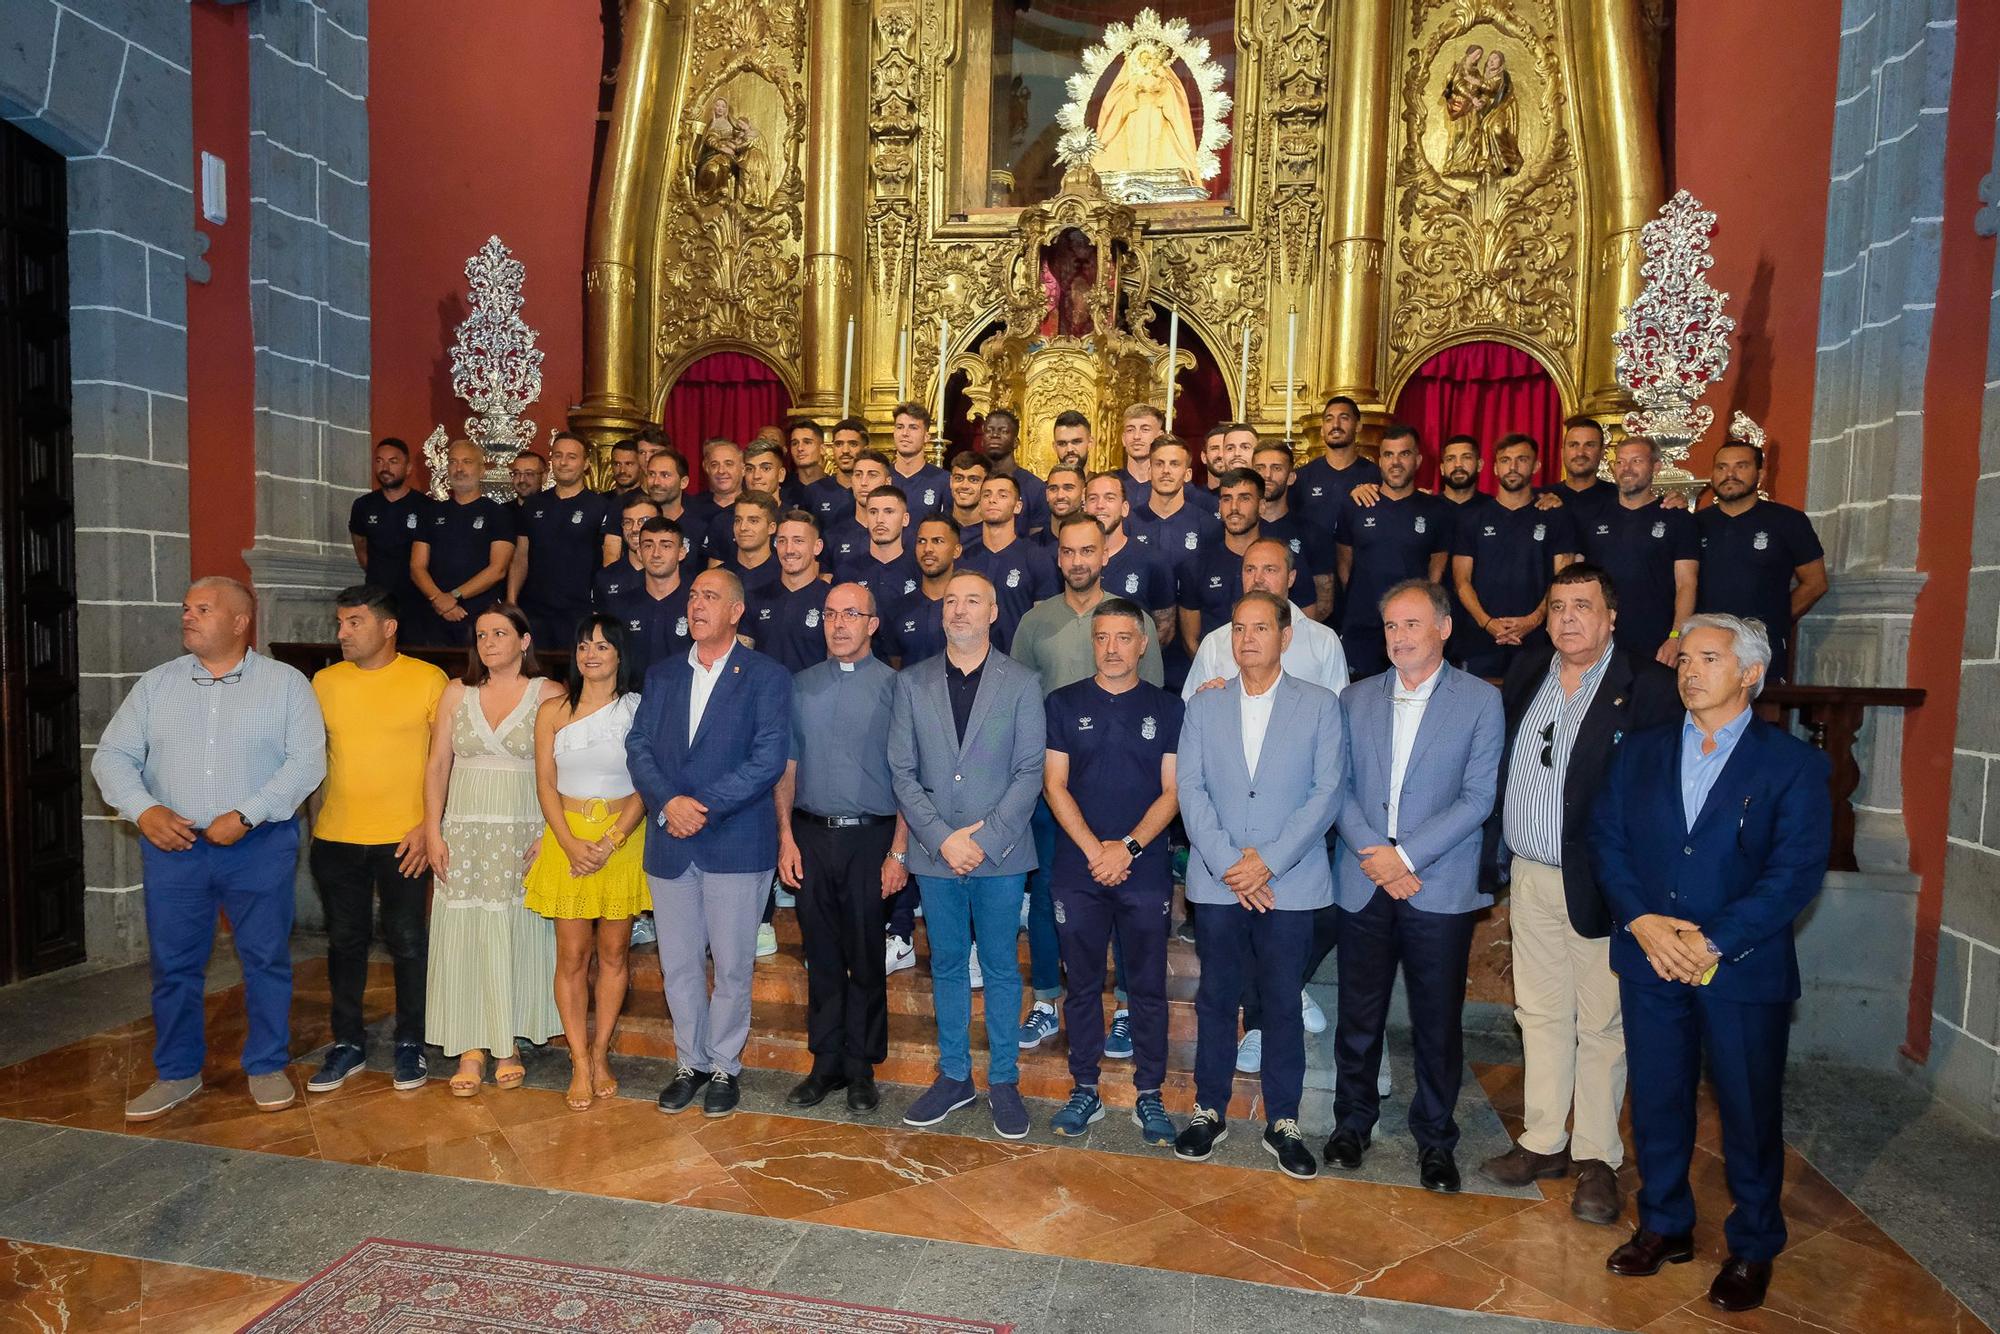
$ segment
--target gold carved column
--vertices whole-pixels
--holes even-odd
[[[646,425],[652,413],[651,367],[653,290],[651,234],[657,223],[663,174],[686,55],[686,5],[670,9],[665,0],[630,0],[626,8],[623,46],[609,137],[589,225],[585,272],[586,304],[583,399],[569,423],[601,447]]]
[[[1622,414],[1629,404],[1615,377],[1612,335],[1621,325],[1621,312],[1641,291],[1639,229],[1654,216],[1664,197],[1664,180],[1655,115],[1654,79],[1645,56],[1638,0],[1570,0],[1570,18],[1585,156],[1592,168],[1590,234],[1595,248],[1582,272],[1584,295],[1583,346],[1578,411],[1608,419]]]
[[[851,410],[858,410],[865,402],[868,377],[857,278],[863,254],[863,221],[867,196],[868,58],[870,11],[868,0],[816,0],[809,8],[807,188],[800,411],[829,418],[839,412],[846,326],[850,317],[857,318]]]
[[[1392,0],[1353,0],[1341,6],[1335,26],[1335,48],[1339,53],[1330,118],[1332,145],[1327,224],[1328,247],[1323,330],[1327,361],[1324,397],[1342,393],[1352,397],[1369,413],[1386,412],[1381,387],[1385,218],[1389,192],[1387,150],[1392,89]],[[1317,420],[1319,403],[1300,404],[1302,422]]]

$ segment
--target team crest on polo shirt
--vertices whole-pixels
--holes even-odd
[[[475,531],[483,528],[484,521],[483,516],[475,518],[473,522],[472,527]]]
[[[1654,522],[1651,529],[1651,535],[1655,540],[1664,538],[1666,534],[1666,526],[1663,520]],[[1598,532],[1603,533],[1608,530],[1601,526]]]
[[[926,488],[923,497],[923,503],[927,506],[934,506],[936,503],[936,493],[934,488]]]
[[[1017,567],[1009,570],[1005,585],[1010,588],[1016,588],[1019,586],[1021,577],[1021,570]]]
[[[908,595],[914,593],[917,587],[917,581],[913,579],[906,579],[903,588],[903,594]]]
[[[808,628],[816,628],[820,622],[820,608],[809,608],[806,614],[805,623]]]
[[[1544,541],[1547,530],[1547,525],[1539,523],[1535,527],[1532,536],[1532,540],[1539,542]]]
[[[413,530],[418,527],[418,518],[414,513],[408,516],[407,525],[408,529]],[[374,516],[370,516],[370,524],[374,522]]]
[[[1088,715],[1078,717],[1077,728],[1080,731],[1093,730],[1093,724],[1092,717]]]
[[[1184,541],[1184,548],[1191,551],[1198,549],[1199,543],[1197,531],[1191,530],[1185,534]]]
[[[584,516],[580,510],[572,513],[571,524],[579,525],[583,522]]]
[[[674,632],[676,636],[680,636],[685,637],[688,632],[688,624],[687,617],[684,615],[677,619]]]
[[[1140,579],[1137,572],[1128,573],[1125,583],[1126,594],[1137,594],[1140,586]]]
[[[1300,554],[1301,549],[1301,541],[1297,538],[1291,538],[1287,544],[1294,555]]]
[[[1147,715],[1142,721],[1140,732],[1143,739],[1149,741],[1156,738],[1157,728],[1156,718]]]
[[[1425,533],[1427,528],[1427,521],[1425,517],[1420,515],[1415,518],[1413,529],[1416,534],[1421,535]]]
[[[1760,531],[1755,534],[1753,541],[1753,547],[1757,550],[1764,550],[1768,548],[1769,542],[1768,532]]]

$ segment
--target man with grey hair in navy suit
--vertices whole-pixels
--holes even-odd
[[[1420,1184],[1447,1194],[1459,1190],[1454,1112],[1463,1066],[1461,1015],[1475,914],[1493,901],[1480,887],[1479,866],[1484,825],[1493,808],[1505,731],[1502,697],[1494,687],[1443,662],[1452,620],[1443,588],[1416,578],[1394,585],[1379,602],[1391,670],[1350,685],[1341,697],[1348,741],[1348,787],[1336,823],[1339,838],[1335,856],[1340,928],[1334,1131],[1324,1149],[1328,1166],[1358,1168],[1380,1111],[1376,1077],[1396,967],[1403,968],[1418,1071],[1408,1122],[1419,1149]]]

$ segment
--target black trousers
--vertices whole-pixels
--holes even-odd
[[[893,841],[894,822],[834,830],[804,818],[794,818],[793,831],[804,869],[796,904],[808,979],[808,1043],[817,1073],[850,1077],[873,1076],[873,1066],[886,1058],[888,1025],[883,937],[885,910],[881,894],[881,868]]]
[[[402,875],[394,844],[368,845],[334,842],[315,838],[308,860],[324,909],[328,939],[327,969],[331,996],[331,1022],[335,1042],[360,1047],[365,1045],[363,1002],[378,894],[383,940],[393,960],[396,1005],[395,1042],[399,1045],[424,1042],[428,933],[426,911],[431,879],[428,871],[414,878]]]
[[[1336,1126],[1368,1136],[1379,1117],[1378,1077],[1386,1018],[1399,962],[1403,970],[1416,1056],[1416,1083],[1408,1123],[1418,1147],[1454,1149],[1460,1135],[1454,1114],[1463,1068],[1462,1008],[1476,912],[1449,914],[1425,912],[1376,888],[1361,911],[1339,910],[1339,950],[1335,1109]]]

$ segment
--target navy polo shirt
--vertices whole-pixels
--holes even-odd
[[[847,512],[823,525],[820,565],[837,581],[845,581],[849,576],[847,572],[850,565],[868,556],[871,538],[867,528],[854,518],[851,508]]]
[[[1014,633],[1021,619],[1034,604],[1059,592],[1062,584],[1053,561],[1044,549],[1018,538],[998,553],[990,551],[981,540],[966,546],[958,565],[983,574],[995,585],[999,613],[993,629],[993,640],[1004,652],[1012,643]]]
[[[797,590],[787,589],[781,580],[765,587],[748,604],[740,629],[751,637],[754,647],[795,673],[826,659],[826,648],[822,619],[824,604],[830,584],[822,579],[815,579]]]
[[[720,567],[737,576],[743,585],[747,604],[750,598],[766,591],[781,580],[782,570],[774,551],[767,553],[765,560],[755,567],[745,567],[733,543],[727,550],[718,554]]]
[[[1050,523],[1050,514],[1046,497],[1046,485],[1044,481],[1017,464],[1010,475],[1019,487],[1022,504],[1021,512],[1016,517],[1016,535],[1025,536],[1032,531],[1048,529]]]
[[[1304,564],[1315,574],[1321,573],[1332,574],[1338,567],[1333,563],[1331,535],[1327,534],[1325,540],[1307,525],[1297,511],[1289,511],[1275,520],[1259,519],[1260,536],[1284,542],[1292,554],[1295,565]]]
[[[1473,558],[1472,586],[1487,617],[1529,615],[1541,604],[1554,573],[1554,561],[1557,554],[1578,552],[1579,546],[1568,507],[1544,510],[1530,502],[1514,510],[1497,501],[1457,525],[1452,551],[1454,559],[1463,556]],[[1467,621],[1460,642],[1467,659],[1496,647],[1487,631]]]
[[[680,523],[692,554],[703,558],[704,566],[707,558],[721,556],[724,550],[733,548],[733,503],[727,511],[716,503],[711,493],[685,495]],[[712,534],[720,521],[721,550],[711,546]]]
[[[1121,470],[1119,476],[1125,488],[1127,500],[1132,513],[1128,520],[1128,524],[1144,509],[1149,507],[1154,494],[1150,481],[1140,482],[1128,472]],[[1197,505],[1213,515],[1219,511],[1219,501],[1214,492],[1190,482],[1183,484],[1182,493],[1184,501]]]
[[[1205,637],[1219,627],[1229,624],[1233,606],[1243,593],[1242,556],[1230,549],[1226,542],[1220,541],[1200,552],[1196,558],[1182,567],[1178,604],[1180,608],[1198,612],[1200,620],[1199,637]],[[1289,596],[1292,603],[1301,608],[1312,606],[1316,597],[1311,570],[1301,563],[1295,565]]]
[[[1340,629],[1343,636],[1363,627],[1380,636],[1379,598],[1396,584],[1410,578],[1428,578],[1430,556],[1449,550],[1453,525],[1452,504],[1433,494],[1418,491],[1399,500],[1383,496],[1370,508],[1343,503],[1335,536],[1337,543],[1352,548],[1352,561]]]
[[[1619,508],[1617,486],[1599,478],[1591,486],[1580,489],[1571,488],[1565,480],[1543,490],[1537,494],[1553,494],[1562,500],[1564,509],[1569,512],[1574,527],[1580,532],[1586,522],[1595,522],[1609,510]]]
[[[609,609],[613,601],[633,589],[643,587],[645,575],[642,568],[634,565],[628,557],[622,557],[610,565],[601,567],[594,576],[593,603],[599,609]]]
[[[1700,542],[1694,517],[1684,510],[1668,510],[1656,499],[1633,510],[1617,504],[1578,525],[1583,557],[1605,569],[1616,592],[1618,607],[1614,638],[1619,645],[1651,658],[1674,628],[1675,561],[1700,559]]]
[[[1381,473],[1376,463],[1357,452],[1355,462],[1345,468],[1335,468],[1324,454],[1310,461],[1295,472],[1288,498],[1289,511],[1298,518],[1320,546],[1320,560],[1327,569],[1341,515],[1351,507],[1349,496],[1355,487],[1364,484],[1381,484]]]
[[[685,654],[692,643],[688,628],[687,609],[689,583],[683,579],[666,598],[653,598],[642,581],[623,592],[605,609],[625,625],[629,650],[641,678],[655,664],[668,660],[674,654]]]
[[[1156,612],[1176,606],[1177,584],[1173,566],[1163,554],[1138,541],[1128,531],[1126,543],[1106,561],[1102,575],[1102,585],[1107,594],[1132,600],[1146,610]]]
[[[1798,509],[1762,499],[1734,518],[1714,505],[1699,511],[1695,517],[1700,544],[1700,570],[1696,610],[1757,618],[1763,621],[1774,646],[1773,676],[1783,675],[1789,656],[1776,651],[1781,644],[1788,644],[1791,631],[1790,598],[1796,568],[1824,558],[1824,549],[1808,516]]]
[[[527,574],[520,593],[521,607],[532,616],[581,615],[590,604],[596,572],[602,568],[602,550],[609,512],[605,495],[585,489],[566,499],[558,496],[554,489],[545,489],[521,503],[519,536],[529,541]]]
[[[843,579],[867,587],[874,596],[878,621],[883,626],[893,626],[899,623],[906,609],[914,599],[921,597],[922,573],[913,556],[905,549],[889,562],[880,561],[868,550],[848,566]]]
[[[1121,839],[1131,832],[1161,793],[1160,773],[1163,757],[1176,752],[1183,714],[1183,702],[1170,691],[1142,681],[1120,694],[1109,693],[1092,676],[1052,692],[1045,700],[1046,748],[1069,757],[1067,788],[1093,834],[1103,839]],[[1158,835],[1134,859],[1126,885],[1135,890],[1166,891],[1171,882],[1171,848],[1169,839]],[[1090,883],[1087,857],[1058,823],[1052,876],[1063,883]]]
[[[1133,510],[1126,522],[1127,533],[1131,540],[1159,552],[1177,573],[1204,550],[1223,541],[1224,531],[1216,515],[1194,504],[1185,504],[1172,515],[1164,518],[1155,515],[1150,508]]]
[[[355,498],[350,511],[349,533],[363,538],[366,544],[365,578],[368,583],[396,595],[406,614],[421,607],[409,605],[414,592],[409,575],[410,547],[423,531],[433,502],[413,487],[398,501],[388,501],[380,490],[370,490]]]
[[[900,619],[893,624],[884,621],[880,635],[881,650],[888,656],[896,657],[904,668],[943,652],[946,646],[942,623],[942,600],[925,597],[920,588],[918,596],[903,607]]]
[[[913,529],[927,515],[948,513],[952,503],[949,488],[949,471],[927,462],[914,473],[906,477],[892,469],[889,483],[903,492],[907,501]]]
[[[844,516],[851,519],[854,511],[854,499],[850,489],[838,481],[836,476],[830,473],[803,487],[801,507],[816,516],[824,532],[836,519]]]
[[[434,585],[446,593],[488,567],[491,543],[499,541],[513,542],[516,535],[514,507],[482,495],[465,504],[449,498],[430,507],[428,526],[419,530],[429,547],[429,574]],[[504,578],[486,591],[460,603],[472,616],[499,602],[505,594]]]

